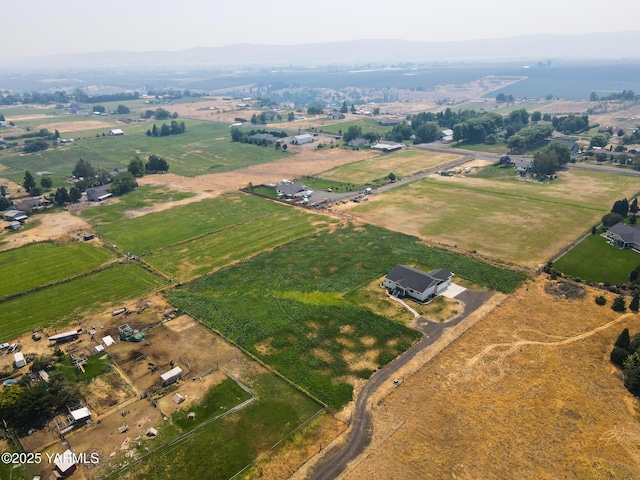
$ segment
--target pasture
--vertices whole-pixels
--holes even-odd
[[[185,432],[191,432],[178,438],[176,433],[165,433],[148,443],[152,453],[141,463],[127,472],[127,478],[137,479],[158,478],[170,479],[199,478],[229,478],[252,465],[261,454],[272,449],[277,443],[286,438],[322,410],[320,405],[270,373],[260,373],[251,377],[251,388],[256,395],[256,400],[250,405],[223,418],[214,418],[247,398],[247,394],[231,380],[226,380],[214,387],[201,402],[194,407],[199,426],[193,427],[193,420],[186,419],[183,411],[173,415],[173,422]],[[106,478],[120,478],[120,471]],[[176,428],[165,424],[167,428]]]
[[[125,195],[115,198],[110,199],[108,205],[97,205],[93,207],[84,209],[80,211],[80,216],[89,222],[94,225],[100,224],[111,223],[122,219],[127,211],[151,207],[159,204],[173,202],[196,196],[191,192],[181,192],[158,186],[140,186]]]
[[[382,179],[392,172],[400,178],[453,161],[462,157],[458,155],[416,150],[403,150],[389,155],[382,155],[372,159],[351,163],[316,175],[318,178],[335,181],[350,182],[361,185],[370,184]]]
[[[296,209],[289,209],[281,212],[237,224],[198,238],[165,248],[145,257],[145,261],[175,280],[184,281],[213,271],[223,266],[310,234],[317,230],[312,223],[317,217]]]
[[[359,305],[343,299],[348,293],[383,276],[397,263],[410,263],[426,269],[441,267],[449,268],[458,275],[490,288],[511,291],[525,278],[523,274],[502,269],[444,251],[426,247],[416,238],[370,226],[356,227],[351,226],[325,231],[286,244],[236,265],[229,267],[168,292],[167,296],[171,303],[220,332],[335,409],[339,409],[351,400],[353,384],[357,378],[365,378],[403,352],[420,337],[420,333],[374,313],[363,305]]]
[[[116,168],[125,169],[136,154],[145,159],[152,154],[161,155],[169,164],[170,172],[185,176],[194,176],[211,173],[224,172],[277,160],[292,154],[269,147],[263,147],[231,141],[228,124],[209,123],[178,119],[186,123],[186,133],[161,137],[150,137],[145,134],[155,123],[159,129],[163,123],[170,123],[171,120],[146,122],[127,125],[115,124],[86,131],[75,132],[76,140],[74,144],[29,154],[20,153],[10,149],[0,151],[0,165],[7,167],[2,176],[21,183],[26,169],[33,172],[44,170],[51,171],[55,187],[64,185],[64,179],[70,176],[77,161],[81,158],[88,161],[95,167],[106,168],[109,172]],[[109,130],[116,127],[125,130],[125,137],[109,137]]]
[[[598,235],[589,235],[578,244],[552,264],[555,269],[570,277],[578,277],[584,280],[601,283],[607,282],[614,285],[619,285],[629,281],[629,273],[640,264],[640,254],[631,250],[623,250],[608,244],[607,239]]]
[[[59,244],[47,242],[28,245],[24,247],[0,252],[0,278],[4,279],[0,286],[0,298],[33,289],[42,285],[51,284],[96,268],[114,257],[113,252],[90,243],[81,243]]]
[[[326,120],[326,115],[324,115],[322,120],[316,123],[320,124],[315,129],[321,132],[325,132],[337,134],[343,134],[347,132],[350,126],[356,126],[361,128],[363,134],[374,133],[378,135],[382,135],[390,131],[392,127],[379,125],[377,120],[372,118],[363,118],[354,120],[338,121],[340,122],[326,124],[323,122],[336,122],[332,120]]]
[[[126,251],[141,255],[202,235],[258,218],[289,210],[290,207],[255,196],[235,193],[157,212],[134,218],[126,218],[113,223],[99,226],[96,229],[99,235]]]
[[[82,313],[103,309],[146,294],[159,288],[165,284],[163,280],[136,264],[126,263],[112,266],[106,269],[24,295],[0,302],[0,308],[3,314],[0,320],[0,338],[13,338],[34,328],[55,326],[78,319]]]
[[[520,182],[515,179],[482,179],[472,176],[464,178],[428,179],[403,186],[373,197],[367,203],[351,207],[348,211],[368,222],[446,244],[528,267],[535,267],[551,259],[567,245],[589,231],[609,209],[613,200],[632,196],[637,187],[637,180],[629,177],[592,172],[564,171],[558,180],[547,184],[535,184]]]

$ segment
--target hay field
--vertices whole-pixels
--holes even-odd
[[[363,455],[353,462],[343,480],[420,478],[425,479],[543,479],[576,478],[583,479],[640,478],[640,427],[637,421],[637,401],[623,387],[620,371],[609,363],[609,353],[618,334],[625,327],[636,333],[640,328],[640,315],[614,313],[608,306],[598,307],[593,300],[601,291],[588,290],[584,300],[565,300],[547,293],[544,288],[551,281],[541,277],[526,284],[467,332],[388,395],[373,401],[374,431],[372,444]]]
[[[609,209],[615,199],[631,196],[637,188],[637,180],[629,177],[587,172],[562,172],[562,182],[541,185],[521,182],[461,177],[423,180],[374,196],[366,204],[342,206],[363,221],[467,250],[474,250],[485,255],[529,267],[534,267],[544,263],[589,230]]]
[[[414,150],[404,150],[390,155],[381,155],[374,158],[349,164],[318,174],[317,178],[360,184],[365,184],[374,180],[384,178],[391,172],[400,177],[404,177],[420,171],[438,166],[455,160],[461,157],[460,155]]]

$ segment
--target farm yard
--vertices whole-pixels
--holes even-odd
[[[375,196],[365,204],[340,206],[340,209],[364,221],[432,240],[469,251],[473,251],[508,262],[528,267],[536,267],[554,257],[567,245],[589,231],[610,208],[612,199],[632,196],[637,188],[637,181],[631,177],[571,171],[563,172],[557,183],[543,184],[529,184],[509,179],[488,179],[469,177],[449,177],[445,180],[435,177],[407,185]]]
[[[415,238],[368,226],[359,227],[348,226],[329,231],[324,231],[282,246],[237,265],[219,271],[166,293],[171,303],[223,334],[338,411],[351,399],[353,386],[360,379],[366,379],[376,370],[390,361],[419,338],[418,333],[372,312],[366,305],[357,305],[345,300],[343,296],[363,285],[383,276],[397,263],[409,262],[416,263],[427,270],[445,265],[459,276],[483,286],[504,291],[512,291],[525,278],[523,274],[495,267],[441,250],[427,248]]]

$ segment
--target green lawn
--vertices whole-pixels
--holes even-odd
[[[342,298],[348,293],[385,275],[397,263],[408,263],[427,269],[442,267],[449,268],[459,276],[484,286],[510,292],[525,279],[524,275],[495,267],[441,250],[424,247],[416,238],[370,226],[341,228],[332,232],[324,231],[286,244],[229,268],[224,269],[167,293],[169,301],[214,328],[256,355],[295,383],[300,385],[337,410],[351,400],[352,386],[343,379],[350,377],[367,378],[377,369],[397,356],[420,337],[418,333]]]
[[[0,284],[0,298],[17,293],[33,289],[41,285],[53,283],[96,268],[115,256],[109,250],[87,243],[58,244],[46,242],[29,245],[23,247],[0,252],[0,276],[3,280]]]
[[[378,119],[368,118],[362,118],[362,119],[342,121],[325,125],[317,126],[315,130],[322,132],[327,132],[337,134],[341,131],[343,134],[347,132],[350,126],[357,126],[361,128],[363,134],[372,133],[382,135],[392,130],[390,126],[380,126],[378,123]],[[327,120],[327,121],[331,122],[333,121]]]
[[[104,270],[12,299],[0,302],[0,310],[2,314],[0,321],[0,338],[14,338],[37,327],[46,327],[60,324],[64,321],[75,320],[84,312],[121,304],[126,301],[152,292],[165,284],[164,280],[135,264],[128,263],[115,265]]]
[[[599,235],[590,235],[555,262],[553,266],[557,270],[570,277],[578,277],[587,281],[603,283],[607,282],[611,284],[618,285],[629,281],[629,273],[640,264],[640,254],[631,250],[622,250],[610,245],[605,238]]]
[[[463,149],[480,152],[484,152],[502,154],[506,154],[510,150],[506,144],[505,140],[498,140],[497,144],[491,145],[484,143],[473,143],[465,141],[456,143],[450,144],[451,147]]]
[[[290,207],[255,196],[235,193],[182,206],[133,218],[128,218],[109,224],[97,227],[99,235],[126,251],[138,254],[146,254],[161,248],[227,227],[279,212]]]

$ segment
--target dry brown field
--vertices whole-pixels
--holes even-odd
[[[640,477],[640,428],[636,399],[624,389],[620,371],[610,363],[609,356],[613,343],[622,329],[628,327],[632,333],[640,331],[640,316],[636,314],[618,314],[609,308],[613,295],[607,295],[608,306],[595,305],[594,297],[602,292],[587,288],[585,299],[567,299],[546,292],[546,288],[554,282],[543,276],[527,283],[506,299],[438,355],[407,376],[399,387],[390,387],[373,399],[373,439],[365,453],[351,463],[340,479],[446,479],[551,479],[566,478],[589,479],[631,479]]]

